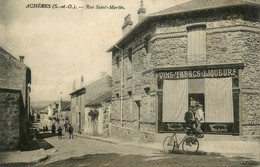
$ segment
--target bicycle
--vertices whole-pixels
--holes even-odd
[[[164,139],[163,146],[164,150],[166,153],[178,151],[181,144],[182,144],[182,150],[185,152],[192,152],[194,153],[198,151],[199,147],[199,142],[197,138],[199,137],[195,135],[194,134],[193,136],[191,132],[193,130],[189,128],[190,129],[185,129],[186,134],[184,138],[182,139],[180,143],[178,143],[177,139],[177,135],[174,131],[172,136],[168,136]]]

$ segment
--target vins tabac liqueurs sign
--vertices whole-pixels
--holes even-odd
[[[208,69],[192,70],[172,71],[168,71],[158,72],[158,75],[159,79],[174,79],[191,78],[206,78],[223,77],[232,77],[236,75],[237,75],[237,69],[230,69],[226,68],[228,69]]]

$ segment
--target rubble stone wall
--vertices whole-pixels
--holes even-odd
[[[25,121],[27,116],[25,111],[23,107],[22,100],[21,91],[16,90],[4,89],[0,89],[0,151],[13,150],[17,150],[19,147],[19,145],[25,143],[25,139],[26,127]]]

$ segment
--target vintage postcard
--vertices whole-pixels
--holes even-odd
[[[8,0],[0,0],[0,166],[120,166],[125,167],[148,166],[260,166],[260,59],[260,0]]]

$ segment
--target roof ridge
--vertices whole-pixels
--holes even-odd
[[[158,15],[163,14],[177,12],[182,12],[192,10],[196,10],[208,8],[225,6],[234,5],[248,2],[259,3],[259,0],[191,0],[191,1],[174,6],[157,12],[150,14],[150,16]]]
[[[30,69],[27,65],[21,62],[14,56],[7,51],[1,47],[0,48],[0,53],[1,51],[5,53],[3,54],[9,55],[7,56],[11,57],[11,59],[15,61],[20,65],[25,68]],[[5,58],[7,57],[5,56],[4,56]]]

